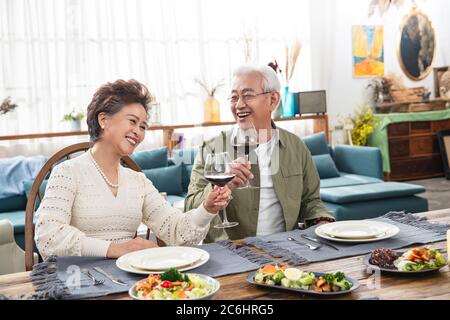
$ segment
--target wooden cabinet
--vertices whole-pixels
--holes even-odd
[[[450,119],[447,120],[408,122],[389,124],[388,129],[389,155],[390,158],[391,172],[386,175],[387,180],[393,180],[400,181],[422,179],[440,176],[444,175],[443,171],[442,162],[436,132],[445,129],[450,129]]]

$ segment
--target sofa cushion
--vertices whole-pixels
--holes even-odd
[[[34,182],[34,180],[28,180],[23,182],[24,189],[26,197],[28,198],[31,191],[32,186]],[[48,181],[49,180],[44,180],[41,185],[40,188],[41,195],[44,196]]]
[[[320,179],[324,179],[333,178],[339,177],[340,175],[337,169],[333,160],[329,154],[323,154],[319,155],[313,155],[312,157],[320,177]]]
[[[381,216],[391,211],[404,211],[410,213],[428,212],[428,203],[426,199],[418,196],[408,196],[406,197],[392,198],[350,203],[342,204],[324,202],[325,208],[330,212],[331,212],[336,220],[356,220],[373,218]]]
[[[131,155],[131,158],[139,165],[142,170],[164,167],[167,167],[168,163],[168,151],[167,147],[157,148],[158,149],[146,150],[137,152]]]
[[[24,189],[26,197],[28,198],[31,191],[32,186],[34,182],[34,180],[28,180],[23,182]],[[45,191],[47,186],[48,180],[44,180],[41,185],[40,188],[41,196],[44,197]],[[36,197],[35,204],[35,209],[36,211],[40,204],[40,203],[39,199],[40,198]]]
[[[165,192],[169,195],[178,195],[183,193],[182,182],[182,164],[158,168],[143,170],[142,171],[146,176],[153,184],[159,192]]]
[[[359,185],[384,182],[380,179],[366,176],[351,174],[340,172],[340,176],[335,178],[321,179],[320,184],[320,188],[327,188],[347,186]]]
[[[312,155],[329,154],[329,149],[326,138],[324,132],[319,133],[308,136],[302,138],[303,142],[305,143]]]
[[[26,206],[27,199],[25,195],[20,195],[22,196],[13,196],[0,199],[0,213],[2,212],[6,212],[20,210],[24,210]]]
[[[381,183],[376,183],[361,185],[326,188],[320,189],[321,200],[334,203],[343,203],[358,202],[372,200],[391,198],[411,196],[418,193],[425,192],[425,188],[422,186],[412,184],[393,182],[379,182]]]

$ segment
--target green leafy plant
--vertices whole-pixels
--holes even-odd
[[[63,121],[80,121],[84,119],[85,118],[85,114],[82,112],[78,112],[74,110],[71,110],[73,111],[69,113],[64,115],[63,117]]]
[[[5,114],[15,109],[18,105],[11,102],[11,98],[9,97],[8,97],[4,99],[0,105],[0,114]]]
[[[359,106],[352,117],[353,127],[351,134],[353,144],[359,146],[366,146],[368,138],[372,133],[378,124],[378,122],[375,118],[372,110],[369,106],[369,104],[364,104]]]

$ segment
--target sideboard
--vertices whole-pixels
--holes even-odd
[[[375,116],[379,124],[369,141],[370,145],[380,147],[383,157],[383,166],[386,180],[402,181],[411,180],[425,179],[444,175],[442,161],[436,133],[441,130],[450,129],[450,109],[427,112],[387,114],[376,114]]]

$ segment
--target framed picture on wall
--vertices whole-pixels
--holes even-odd
[[[418,81],[424,79],[431,71],[436,52],[436,42],[434,29],[431,21],[428,16],[421,12],[417,6],[413,6],[411,12],[404,17],[400,29],[400,39],[398,43],[398,48],[397,52],[399,63],[403,71],[408,78],[414,81]]]
[[[384,75],[384,26],[366,25],[356,25],[352,27],[353,41],[353,75],[355,78],[378,77]]]

